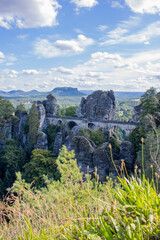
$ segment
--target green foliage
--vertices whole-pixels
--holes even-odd
[[[143,113],[142,111],[142,116],[141,116],[142,118],[148,114],[155,114],[155,112],[157,112],[159,108],[158,100],[156,95],[156,91],[153,87],[151,88],[145,92],[142,96],[140,100],[142,105]]]
[[[111,144],[113,152],[113,159],[118,159],[119,154],[120,150],[120,142],[117,138],[113,137],[112,136],[109,140],[110,145]]]
[[[128,121],[132,119],[132,114],[134,106],[138,105],[137,104],[137,101],[133,100],[126,100],[124,101],[125,100],[116,102],[116,106],[115,119],[121,121]]]
[[[141,138],[145,136],[145,132],[143,126],[141,125],[137,127],[129,134],[129,136],[127,138],[127,140],[132,142],[136,153],[141,149]]]
[[[53,149],[53,147],[55,139],[57,132],[59,132],[60,131],[60,127],[59,126],[50,124],[46,129],[46,132],[48,140],[48,147],[51,152]]]
[[[57,112],[57,116],[67,117],[71,116],[72,117],[76,117],[76,113],[77,107],[75,106],[65,106],[67,107],[63,106],[64,107],[60,106],[59,107],[59,108]]]
[[[29,133],[29,150],[32,150],[34,147],[37,141],[39,126],[39,117],[37,108],[35,104],[35,102],[32,106],[32,108],[30,110],[28,119]]]
[[[67,108],[66,106],[65,116],[70,116],[75,117],[76,115],[76,106],[68,106]]]
[[[9,100],[5,99],[4,100],[1,96],[0,99],[0,123],[4,122],[6,120],[10,120],[12,115],[14,111],[14,108],[12,104]]]
[[[1,178],[3,181],[3,187],[5,190],[9,187],[11,187],[16,177],[15,173],[18,171],[21,171],[23,166],[25,162],[25,156],[22,147],[18,147],[16,143],[13,139],[8,139],[6,142],[6,146],[4,150],[4,152],[1,158],[1,175],[0,173]],[[3,191],[0,193],[4,193]]]
[[[151,180],[154,176],[153,177],[153,173],[159,173],[160,171],[160,126],[157,128],[153,128],[149,131],[147,132],[146,137],[144,140],[143,146],[143,150],[144,166],[145,176],[150,178]],[[142,149],[140,149],[137,156],[137,163],[140,168],[142,168]],[[142,142],[141,145],[142,147]]]
[[[16,106],[16,112],[17,110],[22,112],[27,110],[25,108],[25,107],[23,103],[20,103],[20,104]]]
[[[73,184],[77,183],[81,179],[82,181],[82,177],[83,173],[80,173],[77,165],[77,161],[75,160],[75,156],[74,151],[72,151],[68,152],[66,146],[63,146],[61,150],[57,160],[58,168],[61,174],[61,182],[65,183],[67,182],[71,182]],[[68,167],[69,165],[69,169]]]
[[[44,175],[47,175],[48,178],[55,179],[55,180],[59,179],[60,176],[58,171],[57,169],[56,158],[55,158],[53,153],[47,150],[37,149],[36,149],[32,151],[31,161],[24,166],[25,172],[24,174],[28,182],[30,182],[34,181],[34,184],[36,187],[41,186],[44,184]]]
[[[103,143],[104,143],[106,139],[105,138],[104,132],[99,130],[99,129],[95,131],[92,129],[90,129],[90,139],[98,146],[99,146]]]
[[[85,138],[90,139],[90,135],[89,131],[84,128],[81,128],[80,130],[80,134],[85,137]]]
[[[19,173],[12,189],[16,196],[12,206],[8,208],[14,213],[10,218],[10,225],[4,224],[0,225],[0,236],[3,232],[4,239],[11,240],[14,232],[14,239],[63,239],[71,240],[76,239],[100,240],[101,239],[112,240],[116,239],[133,240],[159,239],[160,233],[160,196],[156,187],[153,181],[146,180],[144,176],[138,178],[135,171],[135,177],[128,178],[118,178],[119,183],[115,183],[110,179],[104,184],[98,183],[98,178],[95,170],[95,179],[91,181],[90,176],[86,174],[86,181],[83,181],[82,173],[79,173],[79,169],[75,160],[73,151],[68,152],[64,145],[57,161],[59,170],[61,173],[61,177],[60,181],[52,181],[46,187],[39,190],[32,189],[30,184],[26,184]]]

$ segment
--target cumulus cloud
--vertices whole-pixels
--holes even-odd
[[[86,7],[87,8],[91,8],[97,5],[98,3],[98,1],[96,0],[71,0],[70,2],[75,4],[77,8],[81,8]]]
[[[23,0],[1,0],[0,3],[0,26],[5,28],[10,29],[12,25],[16,25],[19,28],[31,28],[40,27],[53,26],[57,24],[57,20],[56,19],[57,15],[57,11],[60,6],[57,1],[57,0]]]
[[[0,80],[3,89],[12,85],[16,85],[18,89],[23,89],[27,90],[36,89],[42,91],[49,91],[56,87],[64,86],[69,87],[69,86],[76,87],[80,89],[94,89],[92,90],[100,89],[107,90],[112,89],[115,91],[144,91],[152,86],[157,87],[159,83],[160,75],[160,50],[158,49],[153,51],[138,52],[129,56],[123,56],[117,53],[101,52],[96,52],[91,55],[89,60],[72,68],[68,68],[63,66],[58,67],[49,69],[48,72],[41,70],[32,69],[28,70],[25,69],[18,72],[15,70],[2,70],[0,76]]]
[[[50,42],[49,40],[45,39],[41,39],[37,41],[34,47],[35,53],[36,54],[41,57],[47,58],[51,58],[59,56],[65,56],[70,55],[79,54],[83,52],[87,46],[91,45],[94,43],[93,39],[85,37],[84,35],[78,35],[77,39],[65,40],[58,40],[54,42]]]
[[[133,0],[135,1],[131,0],[125,0],[126,4],[130,7],[133,12],[144,14],[143,13],[153,14],[160,13],[160,1],[158,0]]]
[[[112,31],[108,32],[107,36],[107,40],[106,40],[101,44],[109,44],[111,45],[123,43],[129,43],[127,44],[134,43],[140,43],[149,44],[151,39],[157,36],[160,36],[160,20],[149,25],[145,28],[138,32],[134,34],[128,34],[128,29],[119,28],[119,27]]]

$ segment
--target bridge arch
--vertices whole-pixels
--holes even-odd
[[[62,120],[58,120],[57,123],[58,126],[61,126],[62,124]]]
[[[69,121],[67,125],[70,130],[74,127],[77,126],[78,126],[76,122],[74,121]]]
[[[93,123],[89,122],[88,124],[88,128],[91,129],[96,130],[96,125]]]

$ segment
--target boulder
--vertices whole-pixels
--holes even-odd
[[[115,98],[114,93],[112,90],[108,91],[105,91],[99,90],[94,92],[90,95],[88,95],[86,99],[83,97],[80,104],[81,114],[84,117],[92,120],[96,119],[103,120],[114,120],[115,116],[115,106],[116,106],[115,102]]]
[[[47,97],[47,100],[45,100],[44,99],[43,104],[45,108],[46,113],[46,117],[51,117],[56,115],[57,111],[57,101],[55,97],[56,96],[54,96],[51,94],[50,93]]]

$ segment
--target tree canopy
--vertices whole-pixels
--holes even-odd
[[[5,99],[0,96],[0,121],[9,120],[12,115],[14,111],[14,108],[11,102],[7,99]]]

